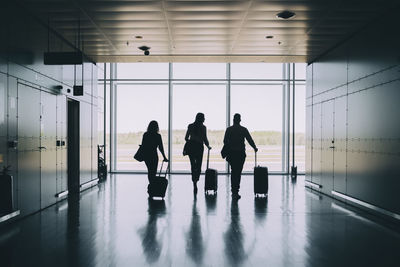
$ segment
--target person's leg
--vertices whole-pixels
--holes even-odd
[[[201,174],[201,170],[203,158],[203,149],[201,149],[198,154],[197,156],[196,167],[197,170],[196,177],[197,180],[198,182]]]
[[[237,165],[236,176],[237,174],[236,181],[236,190],[237,194],[239,193],[241,180],[241,176],[245,160],[246,156],[246,154],[244,152],[239,155],[238,154],[237,163],[236,161]]]
[[[194,182],[196,179],[196,159],[195,155],[191,154],[193,155],[189,155],[190,162],[191,166],[191,171],[192,181]]]
[[[239,196],[240,199],[240,196],[238,195],[239,191],[240,187],[241,175],[245,158],[245,154],[240,152],[232,153],[232,154],[230,158],[231,170],[232,168],[231,177],[231,188],[232,196],[236,197]]]
[[[154,179],[156,175],[157,172],[158,158],[152,158],[145,161],[145,162],[148,172],[148,178],[150,184]]]
[[[237,194],[238,192],[238,166],[237,153],[231,153],[230,157],[229,162],[231,166],[231,189],[232,195]]]

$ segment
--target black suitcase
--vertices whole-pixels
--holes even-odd
[[[254,191],[255,197],[257,197],[261,196],[266,197],[268,193],[268,168],[266,167],[257,166],[257,153],[255,153],[255,158],[254,177]]]
[[[207,164],[207,168],[205,174],[205,184],[204,189],[206,194],[208,194],[209,191],[213,191],[214,195],[215,194],[217,193],[218,183],[218,179],[217,181],[218,175],[218,171],[214,169],[210,169],[209,166],[209,157],[210,151],[208,148]]]
[[[168,173],[169,164],[168,164],[164,175],[162,175],[163,161],[159,172],[159,175],[155,177],[154,181],[151,182],[148,186],[148,191],[149,195],[151,198],[155,197],[159,197],[163,199],[164,199],[166,191],[168,184],[168,179],[166,179],[167,171]]]
[[[4,167],[3,172],[0,176],[0,216],[2,215],[11,213],[13,210],[13,202],[12,197],[13,199],[13,181],[12,176],[8,175],[8,168]]]

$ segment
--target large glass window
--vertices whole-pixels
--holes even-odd
[[[168,84],[121,84],[116,85],[116,150],[116,170],[146,170],[146,165],[142,162],[137,162],[132,158],[142,140],[143,133],[145,132],[150,121],[155,120],[158,122],[164,145],[164,149],[167,155],[168,147]]]
[[[305,112],[306,104],[306,98],[305,93],[306,95],[305,83],[301,84],[296,84],[295,89],[295,148],[295,164],[298,168],[298,172],[305,173],[305,130],[306,110]]]
[[[134,160],[133,156],[142,140],[142,136],[151,120],[158,120],[164,144],[164,148],[171,161],[171,171],[176,172],[190,172],[189,158],[182,155],[184,139],[188,124],[193,122],[197,113],[201,112],[205,114],[208,137],[211,146],[210,167],[225,173],[227,165],[220,155],[223,143],[223,137],[227,124],[231,125],[234,113],[240,113],[242,117],[242,125],[248,128],[259,149],[258,164],[269,167],[270,172],[287,172],[288,160],[292,157],[290,148],[295,147],[295,164],[300,172],[304,172],[305,80],[304,82],[305,64],[257,63],[169,63],[106,63],[107,75],[103,79],[99,78],[99,85],[107,87],[105,96],[107,117],[106,124],[107,151],[111,151],[112,160],[111,162],[113,171],[146,171],[145,165]],[[254,152],[247,143],[247,156],[244,172],[252,172],[254,165]],[[293,131],[292,127],[293,95],[293,84],[295,84],[295,142],[291,137]],[[202,170],[206,168],[207,149],[205,149]],[[288,71],[289,68],[295,71],[296,75]],[[108,130],[111,126],[111,138]]]
[[[231,63],[231,78],[234,79],[282,79],[283,75],[283,69],[281,63]]]
[[[118,63],[117,68],[117,79],[142,79],[140,80],[149,79],[168,79],[169,71],[168,64],[164,63]]]
[[[283,92],[282,85],[262,84],[264,85],[245,84],[237,85],[233,84],[231,87],[231,104],[232,116],[236,113],[241,114],[242,126],[246,127],[249,131],[259,150],[257,156],[257,164],[268,167],[270,171],[283,171],[282,159],[283,155],[282,142],[282,108],[283,102],[282,98]],[[246,152],[247,156],[243,171],[252,171],[255,164],[255,152],[246,141]]]
[[[216,63],[173,63],[173,78],[176,79],[226,79],[226,64]]]
[[[173,115],[172,120],[173,124],[172,143],[173,150],[172,151],[172,171],[190,171],[190,162],[188,156],[183,157],[182,152],[185,141],[184,139],[188,124],[194,122],[195,117],[198,112],[204,113],[205,117],[205,124],[207,128],[208,139],[212,148],[210,152],[210,167],[222,171],[226,171],[226,162],[220,157],[220,152],[222,148],[224,131],[226,127],[226,84],[216,85],[204,84],[200,85],[196,84],[174,84],[173,89]],[[205,148],[202,171],[206,169],[206,163],[207,149]]]

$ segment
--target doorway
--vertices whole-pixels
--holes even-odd
[[[68,144],[67,148],[68,158],[68,191],[71,193],[78,193],[80,184],[80,122],[80,109],[79,102],[68,98],[67,110],[68,114],[67,123],[68,133]]]

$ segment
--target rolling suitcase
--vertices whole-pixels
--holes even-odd
[[[166,190],[168,185],[168,180],[166,179],[167,171],[168,173],[169,164],[168,164],[164,175],[162,175],[163,163],[165,162],[162,162],[161,167],[159,173],[155,178],[148,186],[148,191],[149,195],[151,198],[155,197],[159,197],[163,199],[164,199]]]
[[[255,158],[254,177],[254,191],[255,197],[260,197],[258,196],[266,197],[268,194],[268,168],[266,167],[257,166],[257,153],[255,153]]]
[[[9,170],[9,168],[4,166],[2,174],[0,174],[0,217],[5,214],[11,213],[13,210],[13,177],[8,174]]]
[[[210,149],[208,149],[207,164],[207,168],[205,174],[205,184],[204,191],[205,189],[205,194],[208,194],[209,191],[213,191],[214,195],[215,194],[217,193],[218,183],[218,179],[217,181],[218,174],[217,170],[209,168],[209,161]]]

